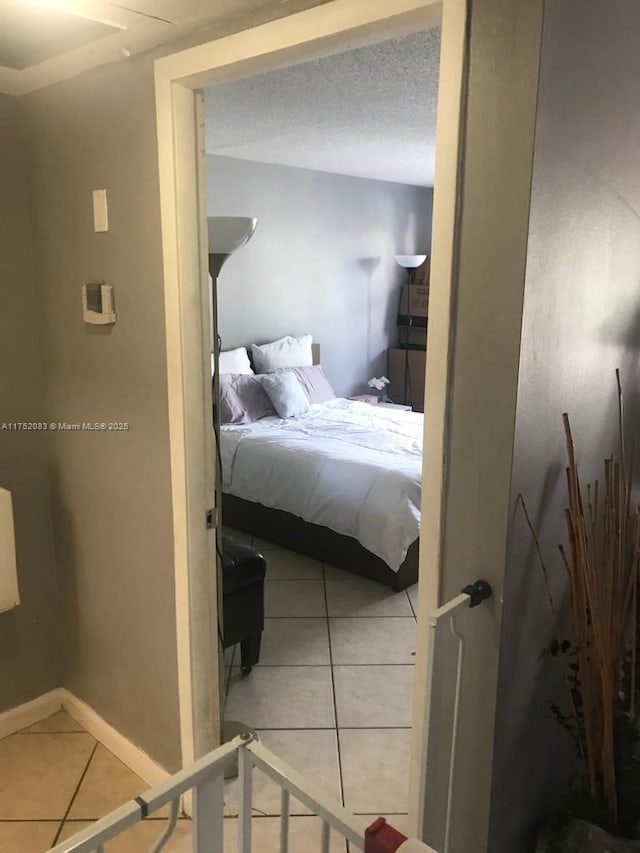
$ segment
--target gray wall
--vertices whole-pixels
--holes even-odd
[[[59,433],[52,437],[50,454],[55,533],[63,606],[58,619],[63,636],[62,683],[163,764],[172,769],[180,764],[172,530],[160,224],[152,63],[144,59],[102,68],[23,98],[37,253],[39,311],[43,323],[49,418],[62,421],[124,421],[130,424],[129,432]],[[82,323],[81,283],[106,280],[114,286],[118,323],[113,327],[91,327]],[[104,187],[108,191],[110,231],[100,234],[93,233],[91,190]]]
[[[550,568],[556,602],[564,600],[565,581],[556,546],[565,539],[562,512],[566,502],[564,468],[566,461],[561,416],[564,410],[570,414],[583,483],[602,474],[602,459],[616,450],[615,367],[621,368],[626,392],[628,438],[638,437],[640,372],[640,220],[640,114],[638,106],[640,7],[624,0],[567,0],[546,3],[522,339],[512,489],[512,530],[506,577],[495,759],[491,852],[502,853],[530,850],[539,819],[556,803],[575,760],[571,743],[550,718],[548,703],[556,698],[567,704],[558,669],[544,652],[555,632],[530,537],[514,501],[519,492],[524,493]]]
[[[272,0],[259,0],[243,11],[224,9],[215,25],[157,51],[99,68],[26,96],[21,100],[33,203],[38,283],[38,311],[45,331],[43,346],[50,417],[62,420],[126,420],[132,425],[129,433],[57,435],[50,447],[52,498],[62,601],[57,623],[63,637],[62,682],[126,736],[171,770],[181,764],[178,698],[172,524],[160,218],[153,63],[158,56],[320,4],[315,0],[285,0],[275,8]],[[114,287],[119,321],[113,329],[88,328],[81,321],[80,287],[83,282],[107,279]],[[91,189],[106,187],[109,195],[110,232],[94,235],[91,220]]]
[[[0,615],[0,711],[19,705],[59,685],[56,649],[56,629],[58,622],[59,604],[53,544],[45,433],[0,431],[0,484],[13,493],[17,559],[21,603],[19,607]],[[0,94],[0,421],[36,421],[45,418],[43,370],[33,256],[23,145],[17,100]]]
[[[310,332],[322,348],[322,363],[339,396],[366,391],[366,379],[386,372],[386,349],[397,341],[396,319],[400,285],[407,276],[394,260],[394,253],[430,253],[433,190],[391,183],[210,155],[208,159],[208,215],[258,216],[258,224],[253,240],[226,263],[219,284],[219,318],[223,349]],[[379,259],[376,268],[368,271],[366,259]]]

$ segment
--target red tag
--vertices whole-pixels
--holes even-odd
[[[364,853],[395,853],[402,843],[406,841],[407,837],[388,824],[384,817],[378,817],[365,831],[365,844]]]

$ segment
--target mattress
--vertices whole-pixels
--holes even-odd
[[[423,432],[423,415],[338,398],[326,403],[312,405],[308,414],[287,420],[269,416],[251,424],[224,425],[221,430],[221,448],[223,475],[223,491],[243,499],[288,512],[356,539],[367,549],[385,561],[396,572],[406,556],[408,548],[419,536]]]

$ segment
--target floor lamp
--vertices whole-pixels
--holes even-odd
[[[211,313],[213,388],[213,422],[216,445],[217,470],[216,472],[215,501],[218,523],[221,524],[222,498],[222,469],[220,449],[219,370],[220,339],[218,324],[218,279],[223,266],[227,259],[250,240],[255,231],[258,219],[246,217],[208,217],[208,252],[209,272],[212,280]],[[247,725],[236,721],[224,720],[221,735],[222,742],[227,742],[243,732],[250,732],[257,738],[255,732]],[[237,760],[228,764],[225,770],[225,778],[232,778],[238,775]],[[221,554],[218,545],[216,563],[218,578],[218,589],[222,590],[222,577]],[[222,624],[221,602],[223,597],[218,595],[218,623]],[[222,633],[218,639],[222,646]]]
[[[381,262],[381,258],[379,257],[364,257],[359,259],[358,263],[360,267],[367,275],[367,327],[366,332],[367,354],[367,372],[371,371],[371,338],[372,334],[371,323],[372,293],[371,295],[373,274]]]
[[[408,276],[407,302],[406,311],[406,323],[402,323],[406,327],[404,348],[405,352],[403,404],[407,404],[407,392],[410,387],[409,374],[409,340],[413,317],[411,313],[411,288],[414,282],[417,268],[423,264],[428,255],[395,255],[395,261],[402,267],[407,270]],[[400,310],[399,317],[403,316]]]

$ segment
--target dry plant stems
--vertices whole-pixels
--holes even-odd
[[[580,482],[569,418],[567,414],[563,415],[568,460],[567,477],[569,504],[565,512],[569,549],[559,548],[568,573],[570,607],[580,691],[581,709],[574,708],[580,752],[585,764],[585,774],[591,798],[600,798],[609,809],[611,824],[615,829],[618,821],[618,797],[616,779],[616,717],[620,712],[620,689],[625,659],[631,655],[631,685],[627,712],[637,723],[636,686],[638,577],[640,533],[638,508],[631,505],[633,450],[630,455],[629,468],[625,467],[622,393],[618,374],[619,458],[612,456],[604,462],[604,496],[600,507],[600,483],[587,485],[585,502]]]
[[[598,481],[587,484],[585,494],[581,486],[569,416],[563,415],[568,463],[567,469],[568,507],[564,510],[568,547],[558,546],[567,574],[575,661],[567,678],[573,713],[573,726],[567,727],[568,719],[554,706],[557,720],[574,734],[583,764],[586,786],[591,800],[604,804],[608,812],[608,829],[618,830],[619,783],[617,762],[621,720],[627,719],[640,737],[640,718],[638,672],[638,643],[640,639],[640,623],[638,577],[640,566],[640,509],[632,504],[633,473],[635,458],[635,444],[631,444],[628,462],[625,454],[623,397],[619,374],[617,370],[619,457],[613,455],[604,461],[604,489]],[[523,496],[517,496],[535,543],[553,619],[557,623],[547,566]],[[555,654],[571,647],[569,642],[560,643],[554,638]]]
[[[540,565],[542,570],[546,593],[551,612],[554,619],[554,624],[556,621],[556,614],[549,579],[549,574],[539,540],[529,514],[524,498],[522,494],[518,494],[517,499],[523,511],[527,525],[532,536],[537,553]]]
[[[538,537],[530,517],[524,497],[520,492],[517,499],[524,513],[525,519],[535,545],[539,561],[543,576],[547,598],[553,618],[554,625],[558,623],[549,579],[549,573]],[[566,678],[569,689],[569,693],[572,702],[574,718],[576,725],[580,715],[575,701],[575,697],[568,680]],[[581,740],[576,735],[576,745],[584,762],[583,748]],[[552,644],[558,649],[562,646],[556,635]],[[561,545],[560,548],[564,560],[564,553]]]

